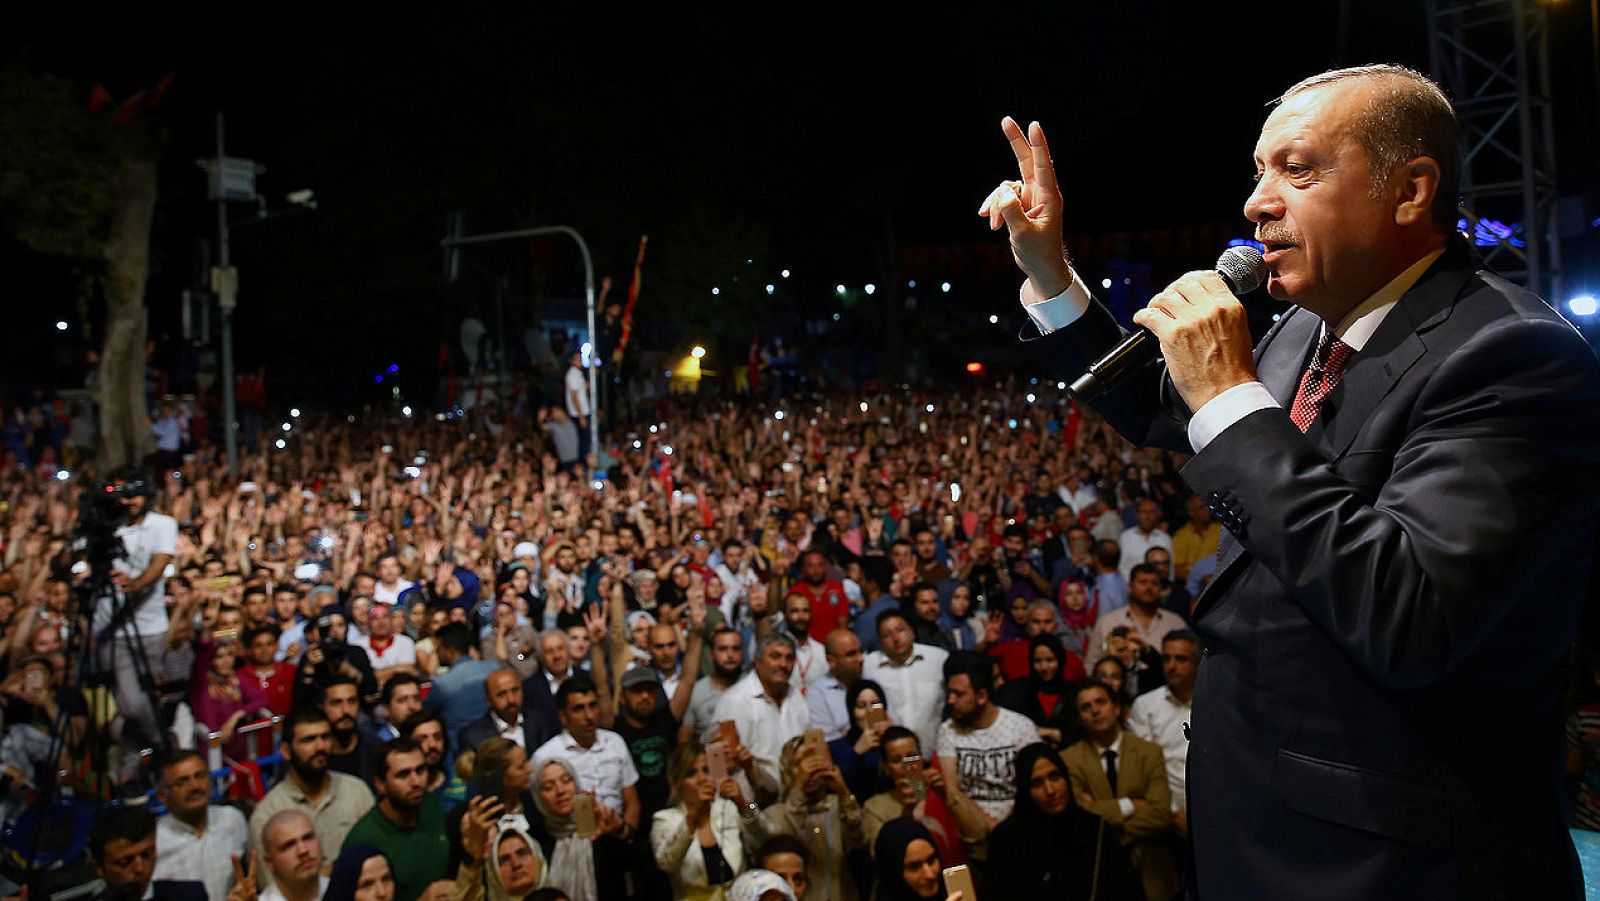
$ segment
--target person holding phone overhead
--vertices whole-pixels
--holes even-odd
[[[780,761],[784,779],[784,789],[780,801],[763,811],[761,818],[768,832],[792,835],[806,842],[810,853],[808,901],[856,901],[858,894],[847,863],[848,850],[865,847],[862,812],[830,757],[819,729],[790,739],[783,746]]]
[[[747,848],[754,848],[762,837],[754,819],[742,817],[738,806],[739,788],[724,772],[719,784],[708,765],[706,749],[693,739],[676,747],[666,768],[677,805],[655,812],[650,834],[651,851],[656,865],[671,877],[671,897],[693,901],[724,898],[726,888],[746,864]]]

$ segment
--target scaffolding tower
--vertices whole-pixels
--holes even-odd
[[[1467,234],[1481,247],[1486,263],[1507,278],[1516,281],[1556,303],[1561,291],[1561,258],[1548,48],[1549,20],[1540,3],[1529,0],[1426,0],[1432,73],[1453,100],[1463,127],[1464,161],[1460,210]]]

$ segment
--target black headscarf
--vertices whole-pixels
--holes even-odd
[[[1068,690],[1068,685],[1062,676],[1066,662],[1066,652],[1058,636],[1052,633],[1042,633],[1030,639],[1028,656],[1029,670],[1028,680],[1033,691],[1049,694],[1065,694]],[[1041,646],[1046,647],[1055,656],[1058,665],[1056,676],[1052,680],[1045,682],[1038,679],[1033,670],[1033,661],[1036,651]]]
[[[360,843],[345,846],[334,862],[331,868],[329,884],[322,901],[354,901],[362,870],[366,861],[373,857],[383,857],[387,863],[387,858],[383,851],[371,844]]]
[[[862,691],[869,689],[875,692],[880,700],[884,705],[887,714],[887,696],[882,687],[874,681],[862,679],[847,689],[846,698],[846,711],[849,724],[846,736],[852,747],[862,734],[863,730],[856,720],[854,713],[856,703]]]
[[[908,847],[914,841],[920,839],[929,843],[937,852],[938,846],[928,829],[912,817],[901,817],[885,823],[878,835],[873,850],[878,869],[876,901],[920,901],[920,896],[916,895],[904,879],[904,861]],[[936,897],[942,899],[946,896],[942,878]]]
[[[1051,829],[1055,817],[1039,809],[1032,796],[1031,789],[1034,767],[1039,760],[1044,760],[1057,769],[1069,785],[1069,809],[1071,805],[1070,796],[1070,779],[1067,767],[1055,749],[1047,742],[1036,742],[1026,746],[1019,751],[1015,760],[1014,780],[1015,802],[1010,818],[1028,826],[1030,831]]]

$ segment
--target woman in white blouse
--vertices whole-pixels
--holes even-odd
[[[762,835],[755,811],[741,810],[731,798],[740,797],[736,782],[726,778],[719,790],[709,773],[705,749],[699,742],[690,741],[677,746],[668,763],[668,776],[677,804],[654,814],[650,837],[656,865],[670,876],[674,899],[723,901],[728,886],[746,865],[744,844],[757,845]]]

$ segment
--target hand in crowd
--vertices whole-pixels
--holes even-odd
[[[244,861],[237,855],[232,856],[234,878],[232,886],[228,893],[226,901],[256,901],[258,896],[257,887],[259,858],[257,850],[251,850]]]

